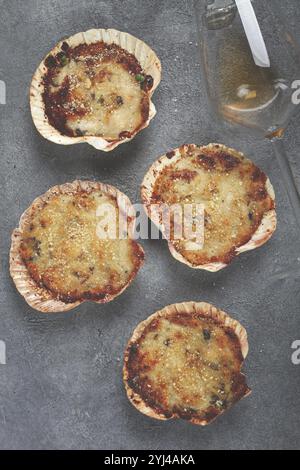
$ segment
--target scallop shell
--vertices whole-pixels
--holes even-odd
[[[149,169],[144,178],[141,188],[141,195],[144,206],[147,213],[150,218],[150,209],[152,195],[156,180],[159,175],[167,166],[181,159],[181,152],[183,147],[179,147],[172,152],[172,156],[171,160],[169,154],[166,154],[159,158]],[[265,214],[260,225],[252,237],[251,240],[244,245],[236,248],[236,257],[242,253],[256,249],[263,245],[271,238],[277,227],[277,218],[275,208],[265,213]],[[187,260],[175,248],[173,244],[169,242],[168,244],[170,252],[175,259],[185,264],[194,269],[199,269],[214,272],[220,271],[228,266],[228,264],[218,262],[214,262],[195,266]],[[242,153],[227,147],[221,144],[212,143],[205,147],[208,148],[218,145],[220,149],[234,153],[239,156],[245,157]],[[275,193],[272,185],[269,179],[266,180],[266,190],[275,203]],[[194,143],[188,146],[191,147],[197,147]]]
[[[59,42],[47,55],[40,64],[33,77],[30,89],[30,103],[32,118],[37,129],[43,137],[55,143],[63,145],[69,145],[83,143],[87,143],[99,150],[107,152],[111,151],[121,144],[132,140],[139,131],[147,127],[156,114],[156,110],[151,98],[161,79],[161,63],[154,51],[146,44],[142,41],[127,33],[118,31],[113,29],[92,29],[85,32],[81,32]],[[58,53],[61,49],[62,44],[65,42],[72,48],[84,43],[89,44],[102,41],[108,44],[114,43],[134,55],[140,64],[145,74],[152,76],[154,81],[153,88],[149,93],[150,107],[150,113],[147,122],[134,134],[129,138],[111,142],[96,136],[89,136],[71,137],[63,135],[56,129],[49,124],[45,111],[45,106],[43,100],[43,94],[44,90],[43,79],[47,71],[45,64],[45,60],[49,55]]]
[[[18,291],[25,299],[28,304],[34,309],[44,313],[50,313],[65,312],[73,309],[86,301],[80,301],[68,304],[54,298],[49,291],[37,285],[30,275],[20,255],[20,244],[22,240],[23,231],[30,221],[33,213],[44,205],[53,195],[62,194],[70,194],[75,193],[79,190],[99,190],[116,198],[119,206],[119,210],[124,210],[130,217],[130,222],[128,226],[128,237],[133,238],[135,223],[135,213],[130,201],[122,192],[111,186],[97,182],[87,181],[75,181],[72,183],[68,183],[58,186],[52,187],[43,195],[35,199],[31,205],[23,214],[20,219],[19,227],[13,231],[10,253],[10,273]],[[102,300],[95,302],[101,304],[109,302],[123,293],[133,280],[135,276],[133,276],[120,292],[113,295],[108,295]]]
[[[187,313],[192,315],[199,314],[204,318],[209,318],[226,327],[231,329],[235,333],[239,340],[243,358],[246,359],[249,351],[249,347],[247,333],[244,327],[237,321],[231,318],[228,314],[208,303],[202,302],[196,302],[190,301],[167,306],[161,310],[153,314],[147,319],[139,324],[134,331],[125,351],[123,373],[123,378],[128,399],[140,412],[150,417],[164,421],[177,417],[166,418],[166,416],[155,411],[129,386],[128,381],[129,376],[127,368],[127,364],[129,359],[129,352],[131,345],[137,342],[141,337],[146,327],[155,319],[159,317],[167,317],[175,313]],[[205,426],[213,421],[192,419],[191,422],[198,425]],[[251,392],[250,388],[247,393],[242,398],[248,396]]]

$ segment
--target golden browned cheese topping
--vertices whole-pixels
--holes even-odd
[[[71,49],[65,41],[62,46],[62,50],[54,56],[50,54],[45,61],[47,68],[47,73],[44,79],[45,90],[43,96],[46,114],[51,125],[65,135],[77,137],[85,135],[102,137],[109,141],[113,141],[129,137],[140,129],[148,119],[150,102],[149,93],[153,85],[153,78],[144,74],[140,65],[135,57],[115,44],[110,45],[100,42],[88,45],[84,44]]]
[[[31,276],[39,286],[45,288],[57,298],[67,303],[72,303],[78,300],[104,300],[109,296],[118,294],[135,276],[143,260],[143,251],[135,241],[128,239],[104,239],[103,235],[99,237],[98,225],[101,220],[98,212],[102,205],[109,204],[116,208],[116,217],[119,213],[116,199],[100,191],[80,192],[73,194],[60,194],[52,196],[40,209],[34,210],[31,219],[23,233],[20,251],[21,256]],[[118,229],[118,221],[116,220],[116,225]]]
[[[218,145],[205,147],[185,146],[181,148],[181,158],[172,164],[173,153],[168,154],[170,164],[163,169],[157,178],[152,195],[152,204],[165,203],[169,205],[176,204],[202,204],[205,212],[204,246],[199,249],[190,250],[188,240],[173,240],[173,245],[192,265],[200,265],[212,262],[221,262],[228,264],[234,256],[236,248],[245,244],[250,240],[262,221],[264,214],[274,208],[274,202],[266,188],[267,177],[254,163],[235,152]]]
[[[244,376],[240,372],[243,360],[239,340],[232,331],[208,319],[203,318],[196,314],[192,316],[183,312],[165,317],[157,317],[146,327],[140,338],[130,346],[127,367],[129,376],[128,384],[132,390],[142,398],[144,402],[156,412],[168,418],[175,416],[190,420],[197,419],[210,421],[249,392]]]

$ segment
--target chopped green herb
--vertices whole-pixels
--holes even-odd
[[[45,64],[47,68],[55,67],[57,65],[56,60],[52,55],[49,55],[45,60]]]
[[[68,57],[63,52],[59,52],[57,55],[57,60],[58,58],[59,63],[63,68],[69,61]]]
[[[209,330],[205,329],[203,331],[203,336],[206,341],[209,341],[211,338],[211,334]]]
[[[143,75],[139,74],[138,73],[135,77],[136,81],[140,83],[143,83],[145,79],[145,77]]]
[[[210,404],[220,409],[222,409],[226,407],[226,400],[224,400],[220,399],[220,397],[216,395],[212,395],[211,399]]]

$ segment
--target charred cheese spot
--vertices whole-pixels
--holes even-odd
[[[152,88],[149,77],[143,75],[141,67],[133,55],[113,44],[109,45],[100,42],[93,44],[79,46],[75,48],[67,48],[55,56],[48,56],[45,63],[48,69],[44,80],[45,90],[43,96],[46,114],[51,125],[67,136],[98,136],[110,141],[118,140],[121,135],[125,133],[130,136],[141,128],[149,117],[150,100],[148,91]],[[143,81],[137,80],[137,76],[141,77]]]
[[[133,240],[107,239],[99,238],[97,232],[97,225],[100,221],[96,211],[104,204],[109,204],[116,208],[116,219],[118,214],[118,208],[116,199],[100,191],[80,192],[73,194],[61,194],[53,196],[39,210],[35,210],[32,214],[31,220],[24,231],[20,248],[20,253],[29,273],[37,284],[52,293],[54,297],[67,303],[72,303],[78,300],[102,300],[109,296],[118,294],[135,276],[141,264],[143,257],[143,252],[139,245]]]
[[[205,147],[185,146],[181,148],[181,158],[168,164],[157,176],[152,194],[152,203],[179,204],[203,204],[205,211],[204,248],[197,250],[189,250],[187,240],[173,240],[174,247],[192,264],[196,266],[212,262],[221,262],[228,264],[234,257],[236,248],[245,244],[252,238],[262,221],[264,214],[274,208],[274,202],[266,189],[267,176],[249,160],[241,156],[237,152],[225,151],[223,147],[218,145]]]
[[[190,420],[194,419],[210,421],[224,411],[249,392],[244,375],[240,374],[243,360],[239,339],[232,331],[220,324],[196,314],[192,316],[187,313],[179,313],[156,318],[148,324],[137,341],[129,346],[127,367],[128,375],[128,385],[145,403],[157,413],[169,418],[174,416]]]

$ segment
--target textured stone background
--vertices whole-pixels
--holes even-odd
[[[299,278],[300,268],[299,237],[270,144],[217,125],[208,112],[203,79],[199,64],[194,20],[190,0],[4,0],[0,4],[0,78],[7,82],[7,105],[0,107],[1,172],[0,202],[1,226],[0,247],[1,261],[0,284],[0,338],[7,343],[7,366],[0,366],[0,448],[123,449],[229,449],[300,448],[300,368],[291,364],[291,343],[300,337]],[[215,275],[191,270],[172,259],[163,241],[144,242],[147,262],[133,286],[114,302],[105,306],[86,304],[71,313],[45,316],[30,309],[16,291],[8,275],[8,255],[11,231],[17,224],[22,211],[39,195],[53,185],[83,177],[114,184],[137,203],[139,196],[139,185],[145,172],[154,159],[171,148],[186,142],[206,143],[219,140],[244,151],[269,174],[277,191],[279,228],[271,242],[258,251],[241,256],[229,269]],[[152,125],[132,142],[108,155],[99,153],[88,146],[62,147],[43,140],[33,127],[28,104],[28,89],[33,72],[44,55],[61,38],[94,27],[112,27],[130,32],[152,45],[162,59],[165,78],[155,96],[158,114]],[[249,332],[250,352],[245,368],[253,394],[205,430],[182,422],[156,422],[138,413],[127,401],[122,384],[122,352],[135,325],[166,304],[184,300],[207,300],[226,310],[243,323]],[[286,145],[295,170],[300,176],[300,166],[297,162],[300,145],[299,123],[295,117],[287,133]],[[286,19],[297,34],[300,15],[298,0],[284,1]]]

